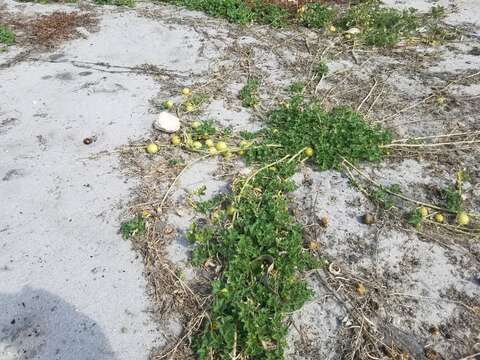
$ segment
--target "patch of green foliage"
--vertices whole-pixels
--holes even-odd
[[[192,128],[191,133],[192,139],[195,140],[201,140],[206,139],[216,134],[217,133],[217,129],[213,120],[204,120],[206,121],[202,121],[200,126],[196,128]]]
[[[8,27],[4,25],[0,25],[0,44],[8,45],[12,45],[15,41],[15,33],[8,28]]]
[[[422,214],[421,214],[419,209],[415,209],[415,210],[411,212],[408,216],[408,223],[416,227],[418,227],[422,224],[423,218]]]
[[[270,4],[264,1],[256,0],[250,3],[242,0],[167,0],[164,2],[172,3],[183,6],[189,9],[202,11],[212,16],[225,18],[231,22],[242,24],[247,24],[253,22],[271,25],[275,27],[281,27],[288,24],[289,12],[278,5]]]
[[[438,5],[432,7],[429,15],[424,17],[423,21],[423,25],[427,30],[425,35],[427,43],[431,43],[442,42],[446,40],[452,40],[456,37],[458,33],[458,29],[451,26],[447,26],[441,22],[446,15],[445,8],[442,6]]]
[[[217,208],[220,206],[223,201],[224,200],[222,195],[217,194],[210,199],[194,203],[194,206],[195,210],[202,214],[206,215],[212,212]]]
[[[336,15],[336,11],[332,8],[318,3],[310,3],[305,5],[304,6],[304,10],[301,14],[300,19],[300,23],[304,26],[310,28],[324,28],[331,24],[334,20]]]
[[[457,213],[463,210],[463,200],[460,191],[456,189],[452,188],[446,188],[441,190],[441,194],[446,206],[445,206],[449,211]]]
[[[293,162],[279,165],[275,168],[267,168],[260,172],[246,184],[246,178],[234,183],[232,194],[224,196],[223,200],[216,198],[199,206],[200,210],[207,211],[220,207],[220,214],[208,225],[193,224],[188,234],[189,240],[196,244],[193,256],[194,264],[200,265],[209,260],[221,263],[223,271],[218,279],[213,282],[213,302],[208,320],[204,325],[203,333],[196,339],[195,346],[200,359],[222,358],[227,360],[233,352],[233,347],[242,358],[257,359],[282,359],[286,343],[285,338],[288,328],[284,321],[286,314],[300,308],[311,295],[306,283],[301,277],[301,272],[318,265],[311,255],[302,246],[303,229],[295,220],[288,208],[289,202],[286,194],[294,189],[294,184],[288,178],[293,174],[297,164]],[[221,210],[228,204],[227,211]]]
[[[260,99],[258,93],[260,82],[257,78],[250,78],[245,85],[241,90],[238,97],[242,100],[242,105],[246,107],[255,107],[260,103]]]
[[[136,1],[134,0],[94,0],[96,4],[101,5],[112,5],[119,6],[134,7],[136,3]]]
[[[293,82],[288,88],[289,91],[293,94],[301,94],[304,92],[306,84],[302,81],[295,81],[297,82]]]
[[[381,159],[384,151],[380,145],[389,143],[392,138],[390,133],[378,126],[371,125],[364,121],[360,114],[346,107],[335,108],[327,112],[321,105],[315,102],[305,102],[301,95],[294,95],[289,102],[271,112],[267,122],[267,128],[260,130],[258,134],[261,139],[262,144],[254,147],[246,152],[246,159],[250,162],[270,163],[279,159],[288,154],[294,154],[300,152],[307,147],[313,148],[314,153],[309,161],[314,164],[321,170],[326,170],[339,167],[344,158],[354,164],[360,161],[377,161]]]
[[[140,215],[138,215],[133,218],[129,220],[122,223],[120,229],[120,231],[125,239],[131,238],[132,237],[136,235],[141,235],[145,233],[146,227],[145,221],[143,217]]]
[[[396,197],[392,194],[401,194],[401,187],[397,184],[393,184],[383,188],[379,188],[374,191],[370,194],[372,200],[384,208],[385,210],[389,210],[395,207],[395,201]]]
[[[295,172],[298,165],[306,157],[302,154],[306,147],[312,147],[315,153],[309,160],[323,170],[338,167],[345,158],[353,163],[363,160],[379,160],[383,153],[380,145],[390,141],[391,135],[380,128],[367,124],[358,113],[343,107],[326,112],[319,104],[305,101],[301,94],[304,88],[303,84],[296,84],[293,89],[294,95],[289,102],[273,111],[269,116],[266,128],[256,133],[243,134],[252,139],[256,134],[257,144],[245,151],[246,160],[261,167],[253,176],[236,179],[233,183],[231,193],[218,196],[206,201],[196,202],[194,206],[201,213],[210,215],[208,223],[193,223],[188,233],[188,239],[195,244],[192,261],[196,266],[209,262],[221,263],[222,272],[213,283],[213,301],[209,317],[195,343],[197,354],[200,359],[227,358],[235,351],[241,358],[258,359],[282,359],[286,341],[287,327],[284,321],[286,314],[301,307],[312,293],[301,278],[302,271],[321,265],[303,246],[303,229],[290,212],[288,194],[296,188],[290,178]],[[399,192],[398,184],[385,188],[393,192]],[[387,203],[387,194],[380,197]]]
[[[171,166],[176,166],[180,165],[184,166],[185,165],[185,161],[184,160],[180,158],[181,159],[170,159],[168,160],[168,164]]]
[[[278,28],[293,24],[299,24],[309,28],[324,29],[333,24],[340,30],[346,31],[354,27],[358,28],[361,32],[358,36],[368,45],[385,47],[397,44],[402,39],[418,35],[428,42],[453,38],[457,32],[451,27],[446,26],[440,22],[445,12],[441,6],[434,6],[429,14],[419,15],[412,9],[401,11],[383,6],[379,0],[368,0],[349,5],[348,10],[343,10],[339,7],[333,7],[318,3],[309,3],[302,6],[300,11],[295,14],[278,5],[260,0],[247,1],[243,0],[158,0],[183,6],[189,9],[202,11],[212,16],[225,18],[231,22],[242,24],[256,23],[265,24]],[[428,30],[421,34],[418,29],[424,27]],[[99,1],[116,1],[114,0],[95,0]]]
[[[420,25],[419,18],[414,9],[401,11],[394,9],[382,7],[380,1],[376,0],[369,0],[361,3],[350,8],[343,17],[337,20],[336,24],[339,29],[346,30],[354,27],[361,30],[361,34],[367,45],[383,46],[393,46],[401,39],[415,34],[417,29]]]
[[[322,61],[318,63],[313,67],[313,72],[316,76],[320,78],[326,76],[328,73],[329,69],[327,65],[324,61]]]
[[[195,93],[193,94],[192,94],[188,101],[190,103],[195,106],[200,106],[205,103],[208,99],[209,98],[207,94],[199,93]]]

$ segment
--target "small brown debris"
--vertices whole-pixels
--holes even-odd
[[[319,222],[322,227],[327,227],[329,223],[329,218],[326,216],[322,216],[324,217],[321,217]]]
[[[436,336],[440,335],[440,331],[439,330],[436,326],[433,326],[429,328],[429,332],[430,332],[432,336]]]
[[[48,15],[42,15],[25,24],[26,29],[32,44],[53,47],[63,41],[80,36],[76,29],[79,27],[89,27],[95,24],[97,20],[89,14],[85,13],[73,12],[69,13],[57,11]]]
[[[163,232],[165,235],[169,235],[173,233],[174,231],[174,230],[173,226],[172,226],[168,224],[164,227]]]
[[[89,145],[93,143],[93,139],[90,137],[85,138],[83,139],[83,143],[86,145]]]
[[[439,353],[434,350],[430,348],[426,348],[424,349],[425,357],[429,360],[442,360],[443,358]]]
[[[366,294],[367,290],[363,284],[359,282],[360,283],[357,283],[356,287],[356,291],[359,296],[364,296]]]
[[[364,224],[369,225],[373,224],[375,221],[375,219],[373,215],[369,213],[367,213],[363,215],[362,220]]]

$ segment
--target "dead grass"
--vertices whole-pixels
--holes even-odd
[[[26,24],[28,30],[30,41],[33,44],[51,48],[62,42],[79,36],[76,30],[77,27],[84,27],[89,28],[96,24],[96,20],[92,15],[87,13],[83,14],[74,12],[70,13],[60,12],[55,12],[49,15],[44,15],[32,20]]]

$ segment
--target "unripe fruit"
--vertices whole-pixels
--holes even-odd
[[[173,145],[177,145],[181,144],[181,138],[177,135],[173,135],[171,139],[171,141]]]
[[[166,100],[163,104],[166,109],[171,109],[174,105],[173,101],[169,100]]]
[[[420,214],[424,219],[427,215],[428,216],[429,213],[428,208],[424,207],[422,207],[418,210]]]
[[[215,147],[216,147],[216,148],[219,152],[223,152],[228,150],[228,146],[225,142],[221,141],[217,143]]]
[[[458,213],[456,220],[459,225],[464,226],[468,225],[470,223],[470,219],[467,213],[463,212],[459,212],[461,213]]]
[[[194,121],[191,125],[191,127],[195,129],[200,127],[201,126],[201,122],[199,121]]]
[[[308,157],[312,157],[314,155],[314,151],[313,148],[309,147],[308,147],[304,150],[304,154]]]
[[[208,138],[205,142],[205,145],[210,148],[210,147],[214,147],[214,143],[213,140],[209,139]]]
[[[158,152],[159,150],[158,146],[154,143],[151,143],[147,145],[146,149],[147,153],[152,154],[154,154]]]

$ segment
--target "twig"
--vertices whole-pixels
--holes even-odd
[[[374,79],[374,83],[369,92],[359,105],[356,110],[358,112],[364,104],[369,98],[372,94],[378,83],[376,79]]]
[[[393,118],[399,115],[404,112],[414,108],[423,103],[436,96],[436,94],[434,93],[415,103],[402,109],[391,115],[384,118],[381,122],[384,122]],[[455,80],[452,81],[438,91],[437,93],[440,92],[444,91],[449,87],[463,80],[465,80],[476,76],[480,74],[480,71],[466,77]]]
[[[477,358],[478,355],[479,357],[480,353],[480,352],[477,352],[477,353],[464,357],[458,360],[473,360]]]
[[[448,142],[438,143],[416,144],[394,143],[384,145],[380,145],[380,148],[386,148],[405,147],[415,148],[428,147],[446,146],[450,145],[471,144],[480,143],[480,140],[463,140],[465,141]]]
[[[383,186],[379,183],[374,180],[360,170],[344,158],[342,158],[345,164],[343,164],[344,168],[346,163],[349,166],[365,179],[372,183],[374,185],[380,188],[391,195],[395,196],[407,201],[436,210],[445,212],[453,214],[457,214],[457,212],[431,204],[412,199],[401,194],[391,191]],[[476,218],[480,218],[480,214],[473,213],[469,213],[469,215]]]
[[[399,139],[392,141],[392,143],[396,143],[410,141],[415,141],[429,139],[443,138],[447,137],[462,136],[467,135],[471,136],[475,135],[480,134],[480,131],[475,131],[473,132],[463,132],[448,134],[435,135],[411,138],[405,138]]]
[[[160,203],[159,208],[161,212],[161,210],[169,194],[173,188],[179,178],[185,171],[188,168],[194,164],[211,156],[212,155],[207,155],[200,157],[189,163],[185,165],[185,166],[174,179],[169,187],[167,191],[164,195]]]
[[[390,293],[387,295],[392,296],[401,296],[406,297],[417,298],[427,300],[433,300],[447,302],[452,303],[463,306],[474,314],[478,316],[480,316],[479,311],[471,307],[460,301],[444,299],[440,299],[432,297],[416,295],[411,294],[399,293]]]

